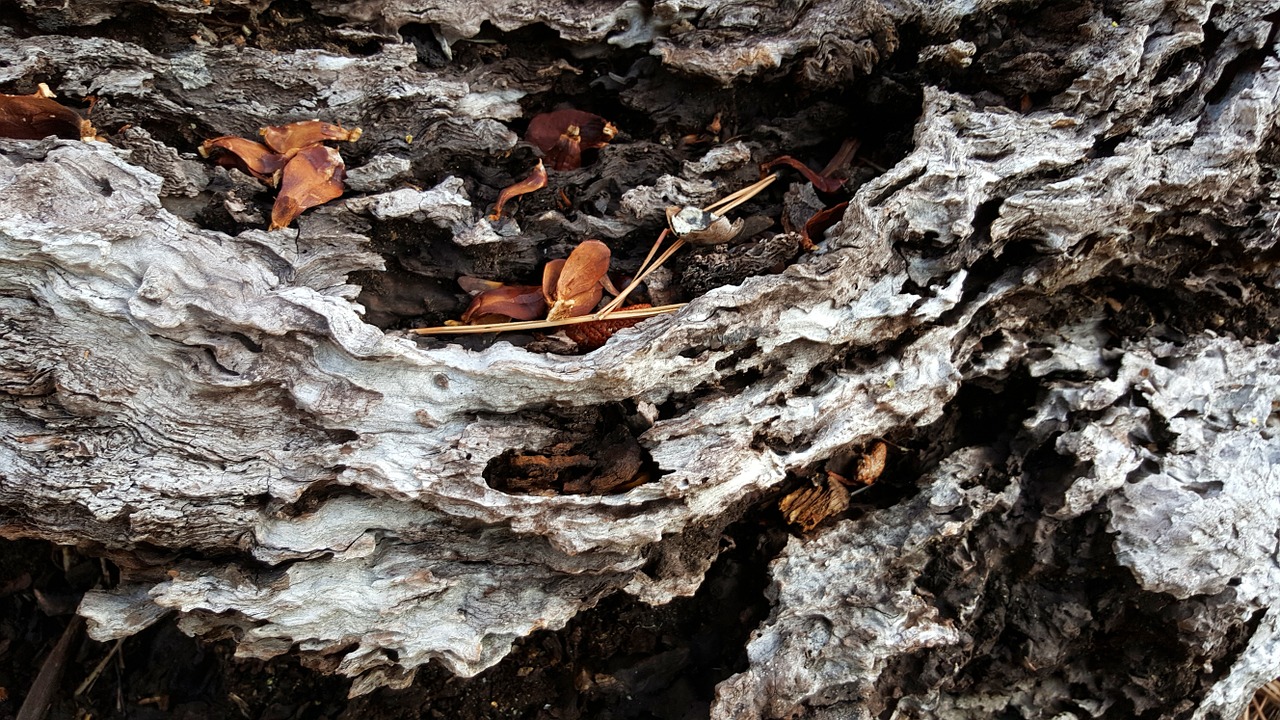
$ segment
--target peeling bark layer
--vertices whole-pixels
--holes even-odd
[[[827,0],[792,9],[753,3],[437,3],[314,3],[318,49],[219,47],[218,10],[201,3],[153,2],[160,23],[206,39],[180,47],[111,38],[110,19],[137,6],[113,0],[49,9],[19,1],[26,26],[0,29],[0,91],[18,91],[56,74],[63,97],[99,96],[94,125],[114,131],[108,143],[0,141],[0,534],[79,544],[121,565],[121,586],[88,595],[79,608],[97,639],[127,636],[172,611],[188,633],[236,635],[241,655],[263,658],[294,651],[355,680],[352,693],[405,684],[431,659],[467,676],[498,663],[518,636],[563,624],[613,591],[656,603],[694,593],[735,520],[884,438],[895,443],[885,499],[791,541],[772,566],[774,612],[747,647],[750,668],[721,684],[712,717],[961,717],[1128,714],[1231,717],[1259,682],[1274,676],[1277,484],[1275,345],[1276,134],[1280,88],[1273,5],[1172,2],[1025,6]],[[764,155],[820,151],[859,131],[902,150],[853,171],[848,211],[817,249],[772,275],[763,262],[716,288],[705,255],[667,283],[708,289],[677,314],[645,321],[584,357],[535,352],[537,345],[415,341],[397,321],[455,316],[458,274],[517,277],[589,236],[625,249],[657,233],[666,205],[704,204],[750,181]],[[262,231],[265,188],[245,176],[197,160],[198,140],[312,116],[361,128],[347,198],[302,216],[297,231]],[[609,104],[634,122],[588,166],[553,181],[574,192],[573,211],[529,198],[514,222],[484,219],[498,188],[526,174],[518,130],[534,109],[573,99]],[[656,469],[651,482],[610,495],[505,492],[489,480],[499,460],[577,440],[605,422],[633,433]],[[741,121],[735,140],[696,152],[665,135],[699,132],[723,106]],[[824,203],[800,184],[750,210],[769,221]],[[858,116],[861,107],[908,109],[910,137]],[[527,56],[488,49],[490,24],[501,43],[541,23]],[[748,109],[794,87],[804,91],[767,122]],[[768,231],[742,253],[767,258],[782,235]],[[235,3],[253,27],[270,21],[263,3]],[[1165,661],[1126,655],[1158,642]],[[595,57],[617,64],[618,73],[587,70]]]

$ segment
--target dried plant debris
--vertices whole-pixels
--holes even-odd
[[[509,451],[492,460],[484,474],[490,486],[508,493],[551,496],[565,494],[603,495],[624,492],[654,479],[651,459],[629,430],[623,425],[611,426],[602,420],[586,428],[567,433],[576,436],[559,441],[539,451]]]
[[[617,128],[603,117],[579,110],[565,109],[536,115],[531,120],[524,139],[543,152],[551,169],[559,171],[573,170],[582,166],[582,151],[601,148],[613,140],[618,132]]]
[[[607,274],[611,256],[608,246],[597,240],[587,240],[575,248],[567,259],[548,262],[544,269],[542,289],[548,308],[547,320],[552,321],[564,318],[583,316],[593,311],[603,295],[602,280]]]
[[[310,120],[279,126],[264,127],[259,132],[266,144],[234,136],[223,136],[207,140],[199,148],[200,154],[222,165],[238,169],[279,190],[272,212],[270,230],[287,227],[305,210],[340,197],[344,191],[345,165],[339,151],[322,144],[327,141],[357,141],[363,133],[359,127],[350,129],[318,120]]]
[[[580,351],[587,352],[600,348],[616,333],[621,330],[636,325],[645,318],[639,317],[610,317],[612,318],[586,323],[569,325],[564,328],[565,334],[576,343]],[[638,303],[620,308],[623,312],[653,307],[646,303]]]
[[[839,191],[843,186],[845,180],[841,178],[832,178],[824,177],[813,171],[800,161],[790,156],[782,156],[761,165],[762,176],[767,175],[779,166],[785,166],[797,170],[818,190],[825,193],[833,193]]]
[[[779,508],[788,523],[799,526],[803,532],[810,532],[827,519],[845,511],[849,507],[850,493],[843,483],[829,475],[822,484],[799,489],[787,495],[780,501]]]
[[[856,474],[853,480],[833,471],[827,470],[823,483],[794,491],[783,498],[779,507],[788,523],[799,526],[803,532],[808,533],[828,519],[848,509],[852,495],[857,494],[859,490],[850,491],[848,487],[858,487],[864,489],[874,483],[883,472],[886,464],[888,447],[884,441],[876,441],[859,459]]]
[[[497,323],[513,320],[532,320],[543,316],[547,307],[541,286],[507,285],[497,284],[497,286],[478,293],[473,299],[461,318],[462,323],[472,325]]]
[[[544,163],[540,160],[529,176],[522,180],[503,189],[500,193],[492,213],[488,216],[489,220],[495,222],[501,219],[504,206],[512,198],[520,195],[527,194],[546,187],[548,178]]]
[[[694,207],[677,207],[673,206],[666,209],[667,224],[677,238],[687,243],[698,245],[718,245],[728,243],[738,236],[743,227],[744,221],[739,219],[731,223],[728,219],[720,215]]]
[[[55,95],[45,83],[40,83],[36,92],[29,95],[12,95],[0,94],[0,137],[37,140],[52,136],[68,139],[90,140],[95,138],[97,133],[91,123],[75,111],[55,101]]]
[[[822,238],[828,230],[841,220],[848,205],[848,201],[818,211],[806,222],[801,230],[801,239],[804,248],[807,252],[816,248],[815,237]]]

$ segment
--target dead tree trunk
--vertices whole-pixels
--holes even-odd
[[[352,693],[405,684],[431,659],[464,676],[497,664],[518,637],[563,623],[612,592],[659,604],[697,589],[731,524],[791,492],[844,473],[875,439],[891,442],[889,471],[853,508],[793,537],[771,566],[773,613],[748,644],[749,668],[719,685],[713,717],[1233,717],[1258,684],[1280,674],[1276,617],[1280,364],[1275,328],[1279,70],[1274,3],[819,0],[815,2],[311,2],[300,23],[265,0],[42,3],[18,0],[0,34],[0,91],[27,92],[46,81],[68,102],[96,95],[93,118],[108,142],[0,140],[0,535],[75,544],[122,567],[120,586],[87,596],[80,608],[98,639],[128,636],[170,612],[193,635],[234,635],[243,656],[301,653],[318,667],[355,678]],[[646,321],[585,356],[554,339],[422,340],[404,330],[457,317],[468,300],[454,282],[462,274],[519,282],[587,236],[608,241],[622,269],[634,269],[670,205],[702,205],[756,178],[756,163],[787,153],[819,166],[846,137],[862,141],[843,219],[807,254],[777,240],[828,203],[801,180],[742,209],[757,228],[729,249],[684,253],[650,292],[691,301],[680,313]],[[365,130],[346,155],[351,177],[345,198],[303,216],[296,230],[263,230],[271,195],[259,182],[196,157],[200,140],[315,117]],[[610,117],[623,134],[583,168],[558,174],[503,225],[484,217],[500,189],[527,174],[535,154],[517,135],[531,114],[566,104]],[[577,494],[530,476],[614,472],[628,466],[627,491]]]

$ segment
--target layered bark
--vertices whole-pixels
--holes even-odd
[[[0,533],[82,545],[122,566],[121,586],[86,597],[80,609],[98,639],[127,636],[172,611],[192,634],[234,634],[245,656],[301,652],[319,666],[357,678],[352,692],[411,681],[414,668],[433,659],[466,676],[498,663],[517,637],[562,624],[612,591],[659,603],[694,592],[721,549],[721,533],[745,513],[883,437],[896,442],[897,501],[794,538],[772,566],[774,612],[747,647],[750,668],[721,684],[713,717],[988,717],[992,712],[1230,716],[1259,682],[1274,676],[1277,480],[1273,245],[1278,222],[1274,132],[1280,95],[1271,4],[1148,3],[1065,8],[828,0],[789,10],[747,3],[568,4],[314,3],[317,12],[347,20],[330,37],[379,45],[370,55],[198,46],[172,50],[60,31],[99,22],[132,6],[117,1],[29,11],[30,32],[0,29],[0,84],[15,87],[57,75],[62,96],[98,95],[97,126],[137,123],[104,143],[0,141],[1,505]],[[539,212],[499,226],[485,219],[488,173],[518,141],[509,126],[568,69],[514,56],[479,64],[427,61],[479,33],[485,20],[506,33],[541,22],[586,57],[647,50],[613,91],[623,105],[675,127],[708,120],[719,95],[709,91],[678,109],[660,80],[729,89],[803,87],[814,105],[857,116],[856,102],[919,98],[909,146],[884,172],[860,175],[842,223],[784,271],[708,290],[675,315],[645,321],[587,356],[550,355],[501,341],[480,350],[423,341],[367,323],[364,305],[395,299],[356,285],[394,264],[418,273],[429,299],[447,294],[413,242],[453,247],[458,265],[528,272],[546,249],[592,236],[616,241],[656,227],[667,204],[699,204],[737,188],[765,155],[842,139],[800,107],[766,130],[685,158],[655,137],[623,137],[580,177],[639,177],[631,188],[594,182],[598,212]],[[297,232],[243,229],[261,219],[260,187],[194,157],[194,140],[315,116],[365,129],[348,198],[302,217]],[[527,494],[493,487],[493,467],[512,451],[542,452],[605,417],[635,434],[661,474],[617,495]],[[216,12],[200,3],[154,3],[175,24]],[[399,41],[411,22],[431,28],[435,51]],[[1167,661],[1123,654],[1158,641]],[[390,230],[421,232],[402,245],[386,243]]]

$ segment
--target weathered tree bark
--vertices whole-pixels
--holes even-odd
[[[121,566],[121,586],[86,597],[80,608],[97,639],[128,636],[173,611],[191,634],[234,635],[245,657],[299,652],[320,668],[354,677],[353,693],[407,683],[431,659],[464,676],[497,664],[519,636],[562,624],[613,591],[658,604],[697,589],[732,523],[885,438],[896,444],[887,482],[912,491],[793,539],[771,566],[773,613],[747,646],[750,667],[719,686],[713,717],[1234,716],[1258,684],[1280,674],[1276,617],[1280,504],[1276,314],[1278,3],[942,3],[836,0],[799,4],[692,2],[311,2],[332,23],[289,48],[232,47],[219,27],[261,28],[268,3],[153,0],[131,39],[123,0],[51,6],[20,0],[15,26],[0,29],[0,90],[25,92],[46,80],[65,98],[99,97],[93,118],[110,143],[0,141],[0,534],[76,544]],[[411,339],[396,319],[440,321],[457,313],[456,275],[517,276],[587,236],[621,246],[655,234],[667,204],[703,204],[753,179],[756,162],[781,153],[826,153],[849,134],[884,141],[883,172],[862,168],[843,221],[784,271],[722,285],[580,357],[498,342],[487,348]],[[264,188],[193,155],[199,139],[312,116],[362,127],[347,198],[302,216],[298,231],[263,231]],[[512,125],[554,100],[614,107],[646,120],[576,175],[578,213],[528,206],[513,227],[484,219],[495,190],[525,172]],[[608,420],[634,434],[659,470],[649,483],[612,495],[531,494],[495,488],[494,471],[512,451],[545,452]],[[707,152],[675,149],[662,133],[695,132],[732,105],[744,125]],[[479,52],[470,37],[517,32],[541,22],[547,56]],[[798,180],[775,213],[822,206]],[[584,74],[601,57],[623,72]]]

